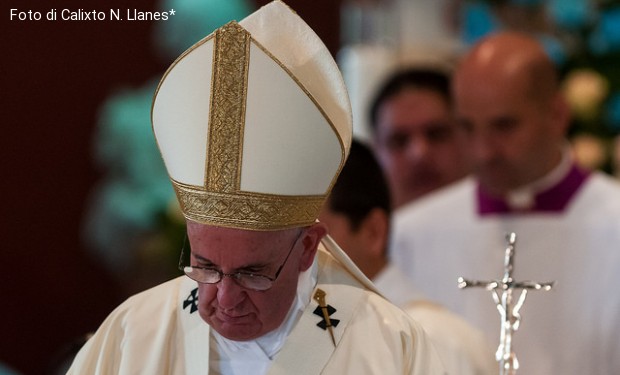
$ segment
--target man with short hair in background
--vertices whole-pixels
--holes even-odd
[[[370,106],[370,119],[373,149],[390,185],[393,208],[398,208],[465,177],[471,171],[465,141],[464,133],[454,120],[452,112],[452,100],[450,92],[450,73],[437,67],[408,67],[395,71],[379,88]]]
[[[402,308],[423,326],[437,349],[440,358],[450,375],[492,375],[497,374],[498,365],[495,360],[492,349],[481,332],[441,305],[434,303],[420,292],[389,259],[387,252],[390,234],[391,206],[388,186],[381,169],[370,149],[363,144],[354,140],[346,163],[337,180],[319,217],[320,221],[327,225],[329,234],[342,248],[388,299]]]

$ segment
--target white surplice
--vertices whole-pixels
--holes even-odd
[[[521,312],[521,327],[513,335],[513,346],[521,366],[519,373],[530,375],[569,374],[607,375],[620,373],[620,294],[614,288],[620,284],[620,184],[606,175],[594,172],[582,185],[562,212],[540,212],[480,215],[477,210],[476,182],[470,177],[396,212],[392,256],[394,261],[423,293],[466,319],[484,332],[494,346],[500,340],[500,316],[489,291],[479,288],[461,290],[457,288],[457,277],[486,281],[501,279],[503,275],[507,233],[515,232],[517,236],[513,278],[517,281],[531,280],[540,282],[557,281],[552,291],[530,291]]]
[[[421,324],[435,346],[440,357],[448,373],[452,375],[496,375],[498,371],[498,366],[494,356],[494,352],[482,333],[457,315],[445,308],[431,301],[424,297],[395,264],[389,264],[372,280],[386,298],[402,308],[419,323]]]

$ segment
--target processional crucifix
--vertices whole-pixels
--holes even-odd
[[[496,359],[499,363],[500,369],[499,375],[515,375],[519,365],[516,355],[512,347],[512,337],[514,332],[518,330],[521,319],[520,310],[524,303],[527,295],[528,290],[540,290],[549,291],[553,286],[554,282],[541,283],[530,281],[524,281],[518,282],[514,281],[512,275],[514,268],[514,262],[516,238],[516,233],[509,233],[506,237],[508,245],[505,251],[504,270],[504,274],[502,280],[483,281],[467,280],[462,277],[458,277],[458,287],[462,289],[470,287],[483,287],[487,290],[492,292],[492,297],[496,305],[501,317],[501,323],[500,342],[496,354]],[[514,304],[516,295],[520,290],[520,293]]]

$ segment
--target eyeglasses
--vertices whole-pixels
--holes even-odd
[[[214,268],[188,266],[184,266],[184,251],[185,245],[183,247],[179,264],[179,269],[185,273],[189,277],[196,282],[208,284],[217,284],[225,277],[231,277],[236,283],[245,288],[257,291],[263,291],[271,288],[284,267],[292,251],[295,247],[303,232],[302,230],[294,241],[286,257],[283,262],[279,267],[273,278],[263,275],[246,272],[226,273]],[[186,237],[185,244],[188,242]]]

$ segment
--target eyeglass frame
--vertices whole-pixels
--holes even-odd
[[[286,257],[283,262],[278,268],[273,278],[265,275],[246,272],[225,273],[218,269],[206,267],[186,266],[183,265],[183,261],[185,246],[188,242],[187,234],[185,237],[184,244],[182,248],[178,266],[179,270],[183,272],[189,278],[199,283],[204,284],[215,285],[222,281],[224,277],[229,277],[236,283],[243,288],[255,291],[265,291],[271,289],[284,267],[297,243],[305,231],[302,229],[293,242]],[[197,280],[191,277],[186,270],[188,268],[195,270],[207,271],[211,272],[215,271],[219,276],[218,280],[214,282],[205,282]],[[257,277],[269,280],[270,284],[267,288],[261,289],[257,289],[249,287],[240,283],[240,279],[244,276],[249,276],[256,279]],[[191,250],[190,252],[190,262],[191,260]]]

